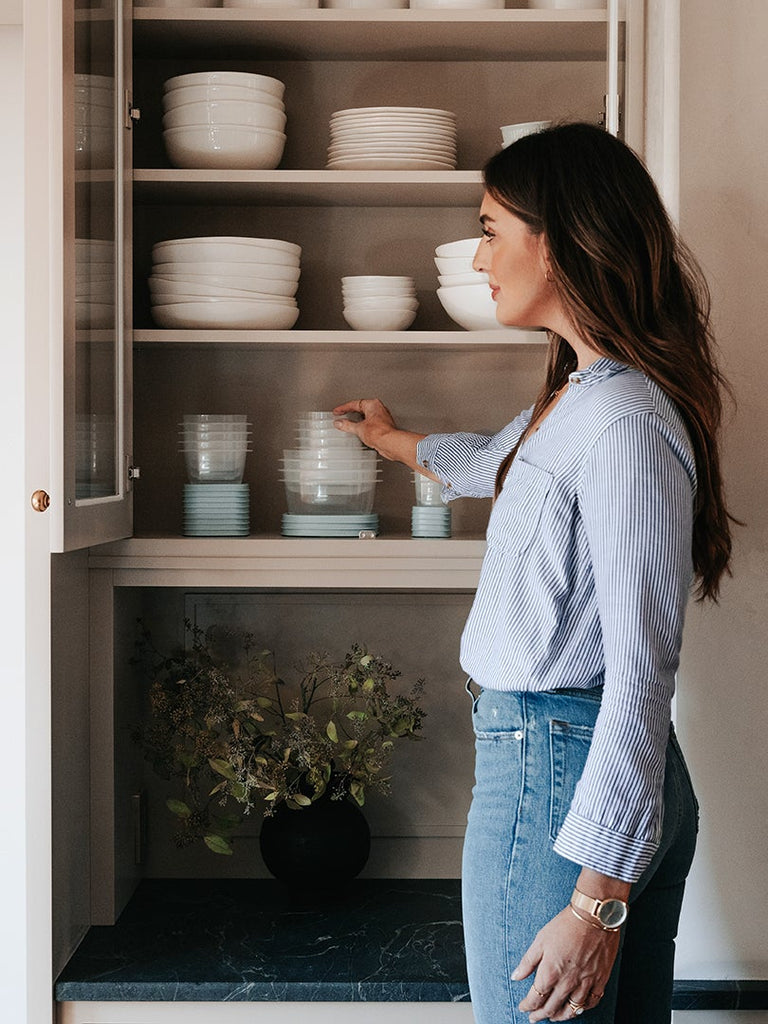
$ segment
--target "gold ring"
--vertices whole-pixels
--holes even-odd
[[[567,1002],[572,1011],[574,1016],[580,1016],[584,1011],[584,1004],[577,1003],[570,999],[568,999]]]
[[[532,987],[535,993],[542,999],[546,999],[547,997],[547,993],[541,991],[534,985],[536,984],[532,984]]]

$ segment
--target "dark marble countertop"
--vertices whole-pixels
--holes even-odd
[[[356,880],[338,893],[295,893],[273,880],[144,880],[115,925],[92,927],[55,984],[56,1000],[153,1001],[464,1001],[469,999],[461,926],[460,883],[456,880]]]
[[[92,927],[55,984],[56,1001],[296,1001],[423,1002],[469,1001],[458,880],[356,880],[338,893],[299,893],[271,880],[150,880],[142,882],[115,926]],[[731,980],[676,981],[674,1009],[768,1009],[768,982]]]

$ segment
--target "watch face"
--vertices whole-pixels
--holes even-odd
[[[620,926],[626,920],[627,914],[627,908],[625,903],[617,899],[609,899],[602,902],[598,910],[597,915],[601,923],[608,928],[615,928]]]

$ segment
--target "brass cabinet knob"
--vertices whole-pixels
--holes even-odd
[[[50,495],[45,491],[41,489],[34,492],[31,497],[31,504],[34,510],[38,512],[45,512],[48,508],[50,504]]]

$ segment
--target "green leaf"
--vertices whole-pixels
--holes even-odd
[[[212,796],[226,788],[227,784],[227,780],[224,780],[219,783],[210,791],[209,796]]]
[[[239,802],[245,802],[248,795],[247,787],[243,783],[235,782],[230,788],[230,793],[233,798]]]
[[[338,736],[336,727],[334,721],[329,721],[326,728],[326,734],[331,741],[331,742],[336,743],[338,742]]]
[[[296,804],[302,807],[310,806],[312,802],[310,798],[305,795],[300,793],[295,793],[292,798]]]
[[[257,696],[256,700],[259,706],[266,709],[273,707],[273,701],[269,698],[262,696]]]
[[[358,740],[354,739],[350,739],[343,744],[343,747],[348,750],[352,750],[356,748],[358,744]]]
[[[269,793],[264,796],[265,801],[275,801],[278,797],[278,792],[274,791]]]
[[[360,710],[354,710],[347,713],[346,717],[351,720],[356,721],[366,721],[369,717],[368,712]]]
[[[285,714],[285,718],[292,721],[297,721],[307,717],[305,713],[301,712],[291,712]]]
[[[209,759],[209,764],[212,770],[218,774],[231,781],[236,781],[236,774],[230,763],[223,759],[218,758],[216,759]]]
[[[192,813],[191,809],[185,802],[172,798],[166,799],[166,805],[172,813],[183,819],[189,818]]]
[[[350,794],[357,804],[362,807],[364,804],[364,788],[361,783],[354,781],[350,785]]]
[[[233,851],[232,847],[224,837],[213,834],[203,836],[205,844],[212,852],[223,855],[232,855]]]
[[[373,692],[375,686],[375,682],[373,678],[369,676],[362,685],[363,692],[369,693]]]

